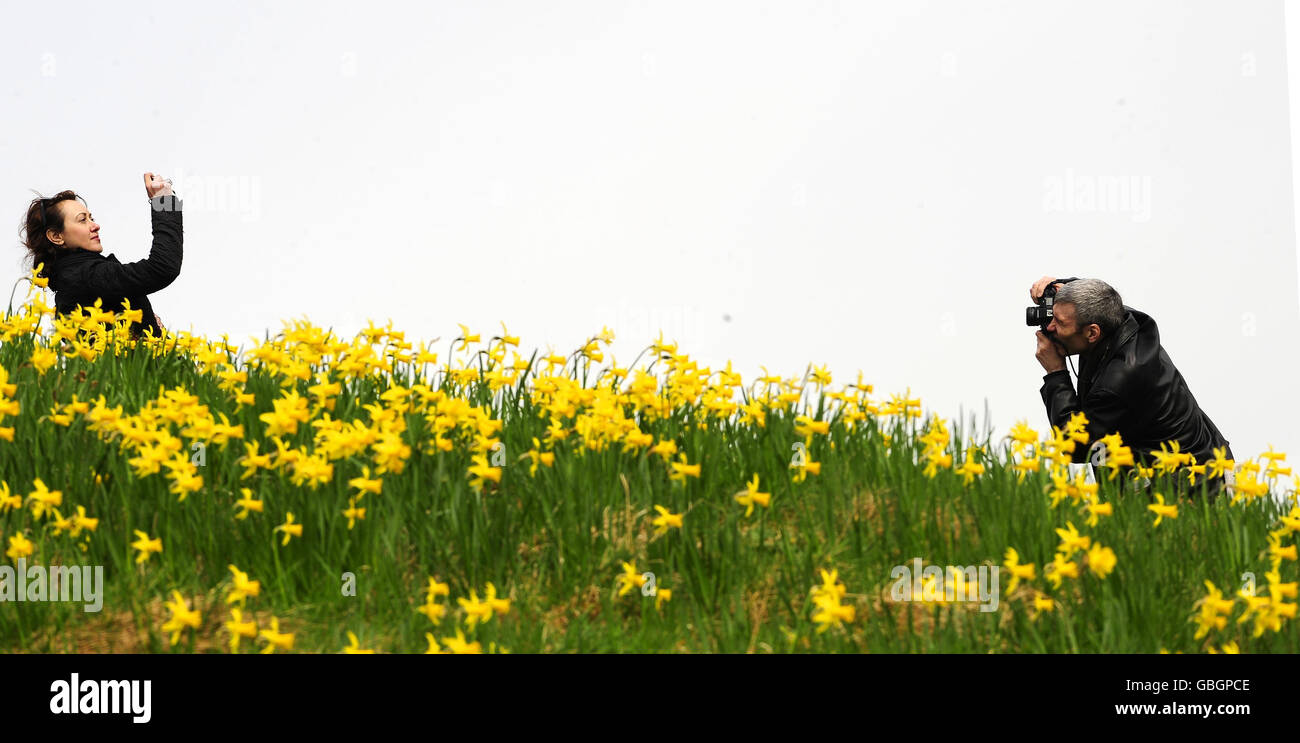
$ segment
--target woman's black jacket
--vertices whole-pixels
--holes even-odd
[[[92,308],[97,298],[102,299],[101,311],[123,311],[123,300],[129,300],[131,308],[142,310],[142,320],[131,322],[131,334],[136,337],[150,328],[155,336],[161,335],[148,295],[169,286],[180,274],[183,255],[182,200],[175,195],[167,194],[150,198],[153,241],[150,255],[145,259],[123,265],[116,257],[76,248],[61,252],[45,273],[50,277],[49,286],[55,293],[55,309],[58,314],[70,313],[79,305]]]

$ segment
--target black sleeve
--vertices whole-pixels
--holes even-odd
[[[137,296],[156,292],[170,285],[180,273],[183,255],[182,201],[175,195],[160,195],[150,199],[153,241],[150,253],[146,259],[124,264],[113,261],[94,261],[88,265],[83,275],[83,281],[88,293],[97,296]]]
[[[1107,435],[1116,431],[1127,407],[1120,396],[1102,388],[1092,388],[1089,409],[1083,411],[1088,419],[1087,431],[1089,435],[1088,445],[1076,444],[1072,460],[1077,463],[1087,462],[1087,451],[1092,443]],[[1046,407],[1050,424],[1063,430],[1073,415],[1082,410],[1070,378],[1069,372],[1064,369],[1045,375],[1040,393]]]

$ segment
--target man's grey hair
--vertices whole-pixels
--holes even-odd
[[[1068,303],[1074,305],[1077,327],[1081,329],[1095,322],[1102,330],[1103,335],[1112,336],[1123,322],[1126,314],[1121,296],[1112,286],[1098,279],[1079,279],[1062,285],[1057,291],[1054,304]]]

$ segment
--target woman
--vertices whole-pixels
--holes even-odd
[[[172,191],[170,181],[150,173],[144,173],[145,189],[150,200],[153,242],[148,258],[124,265],[113,255],[103,256],[99,224],[95,222],[83,199],[70,189],[49,198],[37,198],[31,202],[25,219],[24,242],[32,267],[45,264],[39,275],[49,279],[49,288],[55,291],[55,309],[58,314],[70,313],[79,305],[89,308],[102,298],[101,311],[124,311],[124,300],[129,300],[131,310],[142,310],[142,320],[131,322],[131,337],[137,338],[146,331],[161,337],[162,325],[147,296],[170,285],[180,273],[183,254],[182,201]]]

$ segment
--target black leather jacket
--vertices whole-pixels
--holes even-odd
[[[1079,356],[1079,390],[1076,396],[1067,369],[1046,374],[1040,392],[1048,413],[1050,423],[1063,429],[1073,413],[1082,410],[1089,420],[1090,445],[1102,436],[1118,431],[1124,444],[1130,447],[1136,460],[1150,465],[1149,450],[1159,450],[1162,442],[1179,441],[1182,451],[1190,451],[1200,464],[1214,458],[1213,448],[1228,447],[1228,442],[1199,406],[1183,378],[1161,345],[1157,325],[1151,317],[1126,305],[1126,318],[1116,333]],[[1074,462],[1088,462],[1088,446],[1075,446]],[[1224,456],[1233,458],[1229,448]]]
[[[91,308],[97,298],[102,299],[101,310],[123,311],[123,300],[129,299],[131,308],[142,310],[142,320],[131,324],[131,333],[136,336],[150,328],[155,336],[162,335],[147,294],[159,291],[172,283],[179,276],[183,255],[182,200],[174,195],[161,195],[150,199],[153,242],[149,257],[139,261],[123,264],[114,256],[80,249],[63,251],[45,272],[50,277],[49,286],[55,293],[55,311],[60,314],[70,313],[79,305]]]

